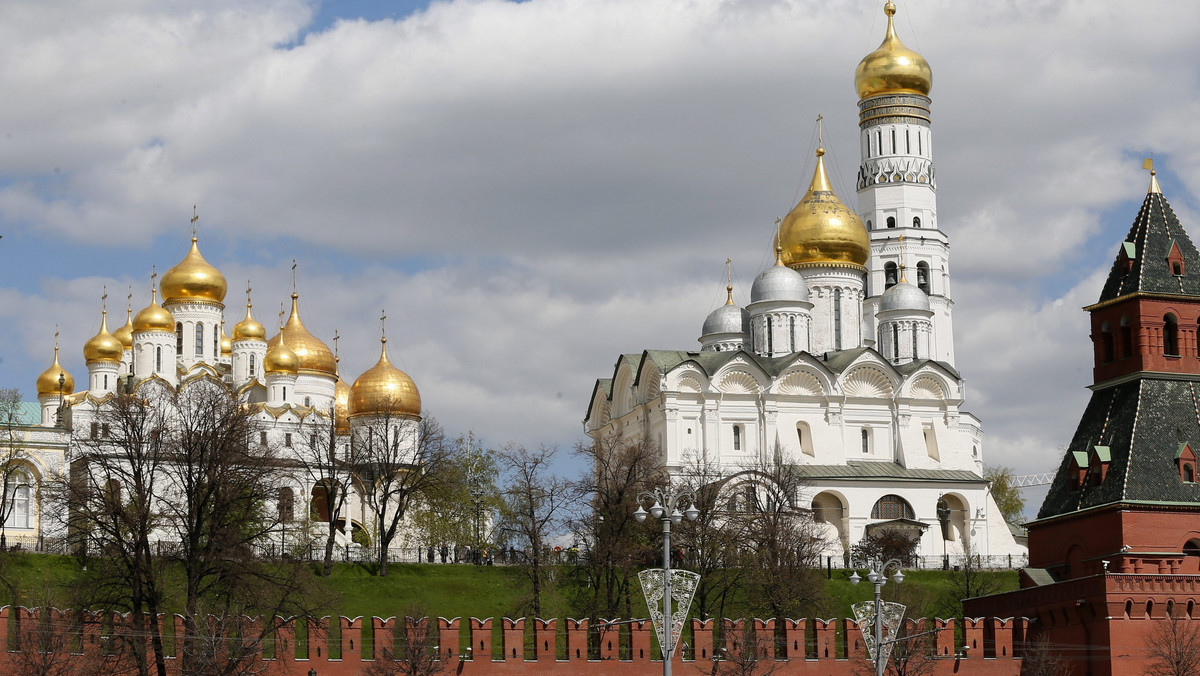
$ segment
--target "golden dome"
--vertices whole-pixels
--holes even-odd
[[[223,324],[222,329],[220,345],[220,356],[230,356],[232,353],[232,340],[225,332]]]
[[[127,320],[126,324],[114,331],[112,335],[120,341],[124,349],[132,349],[132,337],[133,325],[131,308],[127,308]]]
[[[413,380],[406,374],[391,364],[387,357],[386,346],[386,338],[382,338],[381,357],[375,365],[359,376],[350,390],[348,401],[349,417],[370,414],[382,414],[419,416],[421,411],[421,401],[419,392]]]
[[[895,31],[893,18],[897,7],[890,1],[885,4],[888,23],[886,35],[880,46],[861,60],[855,72],[855,86],[860,99],[864,99],[889,92],[914,93],[927,96],[932,88],[932,73],[928,62],[918,53],[909,49],[902,44]]]
[[[280,342],[269,348],[264,359],[263,365],[265,373],[283,373],[295,375],[299,371],[300,363],[298,355],[285,344]]]
[[[152,301],[150,305],[143,309],[133,318],[133,332],[152,331],[175,331],[175,321],[171,313],[160,306],[156,299],[156,290],[152,290]]]
[[[56,346],[52,365],[37,377],[36,386],[38,397],[59,394],[59,375],[63,376],[63,381],[61,393],[67,395],[74,393],[75,382],[73,377],[60,365],[58,357],[58,347]]]
[[[870,251],[868,233],[858,216],[841,202],[832,189],[823,164],[824,149],[818,146],[816,167],[812,182],[806,194],[784,219],[779,232],[779,245],[782,249],[782,261],[790,267],[812,263],[842,263],[863,266],[868,259]]]
[[[278,344],[281,336],[285,337],[289,348],[299,357],[299,370],[334,376],[337,372],[337,365],[333,354],[328,347],[305,328],[300,319],[298,309],[298,294],[293,292],[291,314],[281,331],[268,342],[268,349]]]
[[[160,287],[164,294],[164,302],[176,301],[201,300],[223,302],[227,289],[227,283],[222,274],[205,260],[198,250],[197,239],[193,237],[190,251],[181,262],[172,268],[163,276]]]
[[[106,322],[106,310],[102,315],[102,324],[99,332],[84,344],[83,352],[86,362],[101,361],[120,362],[125,347],[109,332]]]
[[[335,422],[336,428],[339,432],[345,432],[349,430],[349,410],[348,405],[351,389],[350,385],[345,382],[339,375],[335,388],[334,407]]]
[[[233,333],[233,340],[255,340],[266,341],[266,328],[251,316],[251,304],[247,303],[246,315],[244,319],[235,325]]]

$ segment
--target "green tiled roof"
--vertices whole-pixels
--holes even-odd
[[[846,465],[797,465],[796,469],[801,477],[809,479],[834,480],[909,481],[930,481],[976,483],[986,483],[985,479],[970,470],[919,469],[907,468],[892,462],[848,461]]]
[[[1118,502],[1164,503],[1200,506],[1200,483],[1183,483],[1175,460],[1182,444],[1200,442],[1200,380],[1142,378],[1094,392],[1037,516],[1042,519]],[[1102,483],[1094,486],[1094,473],[1100,469],[1093,466],[1082,486],[1074,488],[1076,476],[1070,471],[1070,458],[1093,447],[1108,447],[1108,471]]]
[[[1192,242],[1165,198],[1160,192],[1150,192],[1146,197],[1121,249],[1134,264],[1127,268],[1118,254],[1098,300],[1102,302],[1136,292],[1142,293],[1200,295],[1200,252]],[[1184,274],[1175,276],[1166,261],[1173,244],[1177,245],[1184,261]]]

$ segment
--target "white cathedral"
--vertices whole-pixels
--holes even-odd
[[[225,315],[226,278],[202,257],[195,235],[183,260],[164,274],[157,289],[152,288],[149,305],[135,314],[129,307],[125,324],[110,333],[106,311],[102,312],[99,331],[82,346],[88,374],[86,387],[77,392],[73,376],[60,364],[57,343],[52,364],[36,379],[41,425],[18,428],[6,458],[22,465],[13,493],[16,506],[6,523],[7,539],[24,542],[55,529],[47,511],[62,508],[37,499],[39,485],[69,466],[72,443],[98,449],[111,432],[103,411],[121,392],[144,393],[155,386],[175,392],[196,385],[221,388],[251,410],[258,444],[275,452],[285,478],[278,497],[279,518],[292,540],[301,535],[299,524],[287,531],[287,523],[329,522],[329,514],[312,473],[303,470],[301,453],[312,453],[317,431],[328,433],[332,415],[337,457],[344,458],[353,437],[373,425],[387,424],[389,439],[413,444],[421,414],[421,396],[413,380],[389,361],[384,336],[379,361],[349,385],[341,378],[335,353],[305,327],[300,317],[299,295],[293,290],[289,318],[272,337],[252,313],[248,287],[244,316],[227,335]],[[338,544],[370,544],[374,538],[371,509],[359,481],[348,488],[347,503],[339,524]],[[404,528],[392,547],[406,544]]]
[[[735,305],[730,285],[726,303],[709,314],[702,325],[699,351],[653,350],[619,356],[612,378],[597,380],[584,422],[591,438],[644,438],[660,447],[667,470],[677,476],[699,461],[746,480],[728,491],[756,490],[751,470],[773,462],[793,465],[807,482],[799,506],[810,509],[823,530],[826,555],[840,557],[867,534],[884,527],[920,535],[918,553],[929,558],[962,553],[963,537],[969,538],[972,555],[1022,558],[1027,548],[1003,518],[983,476],[982,431],[979,419],[961,409],[965,388],[954,362],[948,237],[938,221],[930,123],[932,75],[927,60],[901,43],[893,27],[894,3],[886,3],[887,33],[880,47],[861,60],[854,76],[858,95],[861,162],[857,177],[858,213],[845,205],[831,189],[820,146],[809,191],[782,221],[776,236],[776,262],[754,280],[746,308]]]

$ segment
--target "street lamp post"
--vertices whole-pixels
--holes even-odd
[[[877,572],[874,565],[870,565],[867,580],[874,585],[874,617],[873,621],[874,645],[873,659],[875,666],[876,676],[883,676],[887,660],[885,656],[883,634],[883,605],[880,592],[887,582],[886,570],[894,565],[896,571],[892,579],[898,584],[902,583],[905,577],[901,571],[901,563],[899,559],[893,558],[882,564]],[[861,579],[856,569],[849,578],[852,584],[857,585]],[[894,637],[888,643],[896,641]]]
[[[696,506],[694,494],[687,492],[674,493],[660,489],[646,492],[642,492],[637,496],[638,508],[633,514],[638,522],[644,522],[648,514],[661,521],[663,537],[663,575],[664,581],[663,610],[663,634],[660,648],[663,656],[663,676],[672,676],[671,660],[674,650],[674,642],[671,636],[674,623],[671,608],[672,599],[671,580],[671,548],[670,543],[671,525],[680,523],[684,517],[693,522],[699,517],[699,511]],[[648,513],[644,508],[645,503],[652,503]]]

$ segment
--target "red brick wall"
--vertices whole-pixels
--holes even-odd
[[[584,620],[566,620],[561,624],[555,620],[502,619],[497,626],[491,618],[470,620],[464,627],[459,619],[440,619],[431,627],[440,640],[438,655],[449,663],[444,673],[459,676],[524,676],[528,675],[577,676],[582,673],[618,676],[642,676],[659,672],[663,666],[651,653],[652,626],[647,620],[598,628],[593,634],[599,654],[587,646],[588,623]],[[865,657],[857,625],[851,620],[786,620],[778,633],[775,620],[726,620],[722,655],[743,656],[745,631],[758,637],[757,659],[769,661],[780,675],[845,676],[863,672]],[[309,623],[307,658],[299,651],[295,623],[290,623],[278,634],[276,655],[271,673],[305,676],[313,669],[320,676],[347,676],[359,674],[371,660],[381,658],[383,648],[392,646],[394,631],[405,631],[403,620],[372,618],[326,618]],[[937,676],[967,673],[980,676],[1018,676],[1022,661],[1014,656],[1017,633],[1024,630],[1024,620],[971,620],[966,627],[966,641],[975,648],[962,655],[954,640],[954,622],[916,620],[909,627],[946,627],[938,636],[939,654],[933,673]],[[684,660],[682,648],[675,657],[677,673],[712,670],[715,622],[693,621],[690,633],[693,643],[686,652],[696,658]],[[4,632],[18,612],[21,624],[38,622],[39,611],[17,610],[0,607],[0,633],[14,637],[15,630]],[[103,629],[88,624],[83,651],[94,653],[101,649]],[[0,651],[0,673],[10,673],[19,658],[10,639],[5,645],[10,651]],[[471,655],[460,655],[460,636],[465,628],[471,639]],[[765,633],[787,643],[773,659],[774,643],[762,640]],[[374,640],[374,656],[363,657],[364,643]],[[327,634],[330,627],[341,629],[333,643]],[[173,656],[168,660],[169,671],[176,674],[178,665]],[[525,650],[528,637],[532,650]],[[163,617],[170,627],[172,617]],[[815,649],[816,658],[806,658]]]

